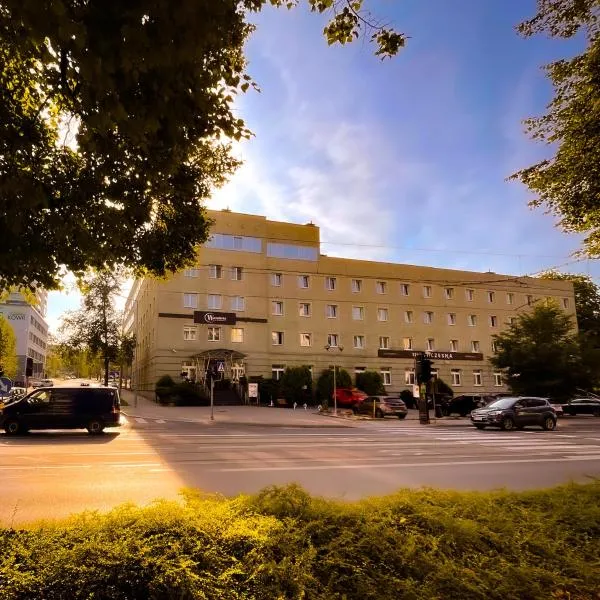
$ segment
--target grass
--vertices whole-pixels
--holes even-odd
[[[267,488],[258,494],[227,499],[191,490],[184,491],[184,505],[162,501],[145,508],[126,505],[105,514],[85,513],[60,522],[32,524],[28,529],[0,529],[0,600],[41,598],[46,599],[250,599],[395,600],[402,599],[477,600],[537,599],[576,600],[600,598],[600,481],[584,485],[573,484],[543,491],[527,492],[464,493],[432,490],[403,490],[385,497],[345,503],[311,496],[297,486]]]

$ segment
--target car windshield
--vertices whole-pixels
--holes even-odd
[[[485,407],[487,408],[502,409],[512,407],[512,406],[516,400],[515,398],[501,398],[490,403]]]

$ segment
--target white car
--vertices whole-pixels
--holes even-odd
[[[54,385],[53,380],[49,379],[43,379],[40,383],[39,387],[53,387]]]

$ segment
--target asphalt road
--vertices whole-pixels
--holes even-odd
[[[268,485],[298,482],[312,493],[350,499],[393,492],[400,487],[432,486],[467,490],[499,488],[523,489],[545,487],[573,480],[584,481],[600,476],[600,419],[581,417],[560,419],[558,430],[549,433],[534,429],[514,432],[478,431],[466,423],[432,427],[410,427],[396,420],[358,422],[353,428],[298,428],[189,423],[158,419],[130,418],[127,425],[97,438],[80,431],[34,432],[22,437],[0,436],[0,521],[6,526],[41,518],[59,517],[87,509],[105,510],[126,501],[145,504],[157,498],[177,498],[179,489],[190,486],[227,495],[258,490]]]

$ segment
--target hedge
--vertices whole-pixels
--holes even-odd
[[[259,494],[228,499],[187,490],[181,503],[161,501],[147,507],[122,506],[104,515],[90,511],[63,521],[39,523],[20,530],[0,529],[0,600],[41,598],[47,600],[80,599],[235,599],[396,600],[400,599],[481,600],[533,599],[578,600],[597,598],[600,587],[600,481],[584,485],[572,484],[544,491],[475,493],[426,490],[402,490],[390,496],[348,503],[313,497],[296,486],[267,488]]]

